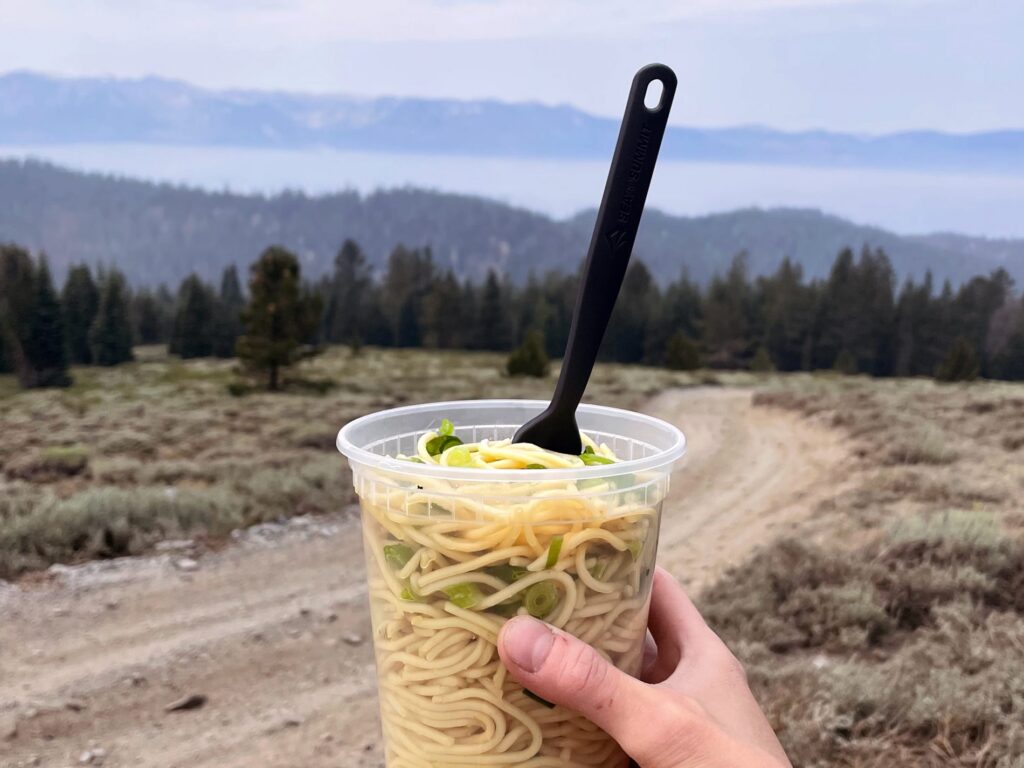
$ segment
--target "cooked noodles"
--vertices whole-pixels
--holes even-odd
[[[522,766],[526,768],[613,768],[626,765],[626,758],[608,735],[580,716],[540,699],[510,679],[495,646],[500,626],[515,614],[534,615],[583,639],[623,670],[636,675],[641,665],[662,484],[631,475],[575,481],[544,481],[543,472],[533,470],[500,483],[473,483],[471,490],[447,479],[359,473],[356,484],[362,503],[387,768],[446,768],[450,766]],[[426,464],[511,470],[578,467],[616,463],[611,450],[584,437],[584,455],[568,456],[505,440],[462,444],[447,421],[438,432],[423,434],[410,461]]]

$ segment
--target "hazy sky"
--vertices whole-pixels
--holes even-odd
[[[560,0],[0,0],[0,70],[29,69],[68,75],[168,76],[206,85],[314,91],[570,102],[594,113],[618,115],[631,74],[641,64],[657,59],[674,66],[682,81],[673,122],[703,125],[761,123],[790,129],[815,127],[872,132],[912,128],[934,128],[958,131],[1024,126],[1024,0]]]

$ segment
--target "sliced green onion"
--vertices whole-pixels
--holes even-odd
[[[529,689],[523,688],[523,692],[526,696],[535,701],[539,703],[547,708],[552,709],[555,707],[555,704],[551,703],[530,691]]]
[[[525,466],[525,469],[547,469],[547,466],[537,463],[530,463]]]
[[[644,545],[644,542],[639,540],[632,540],[627,543],[627,547],[631,554],[634,561],[640,558]]]
[[[564,540],[563,535],[557,535],[552,537],[547,556],[546,564],[546,568],[550,569],[554,567],[557,563],[560,555]]]
[[[473,465],[473,459],[469,448],[462,446],[456,446],[447,453],[447,463],[449,466],[462,467],[468,467]]]
[[[443,418],[440,427],[438,431],[439,435],[445,436],[449,436],[454,434],[454,425],[448,418]]]
[[[400,598],[405,601],[414,602],[423,602],[423,598],[412,589],[411,585],[406,584],[400,592]]]
[[[484,595],[476,584],[472,583],[460,583],[444,589],[444,593],[448,596],[449,600],[459,608],[468,609],[473,607],[483,599]]]
[[[581,454],[582,455],[587,455],[594,454],[594,450],[592,446],[588,445],[586,446],[585,446]]]
[[[558,601],[557,592],[554,584],[548,580],[533,585],[526,589],[524,595],[524,604],[529,614],[537,618],[544,618],[554,609]]]
[[[582,454],[580,457],[584,464],[589,466],[600,465],[608,465],[616,463],[611,459],[596,454],[592,452]]]
[[[413,549],[402,543],[386,544],[383,549],[386,560],[391,567],[396,570],[400,570],[405,567],[414,555]]]
[[[426,448],[429,455],[434,456],[439,455],[449,448],[455,446],[461,445],[462,441],[457,437],[453,435],[438,435],[427,442]]]
[[[524,567],[504,563],[504,564],[488,567],[484,569],[486,573],[503,581],[507,584],[512,584],[528,573],[528,570]]]
[[[595,579],[600,580],[602,579],[607,568],[607,561],[602,559],[595,563],[594,567],[590,569],[590,573]]]

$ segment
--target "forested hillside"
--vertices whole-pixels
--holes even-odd
[[[335,258],[331,275],[304,281],[297,257],[278,246],[268,247],[249,271],[248,300],[234,265],[226,268],[217,288],[193,274],[180,283],[175,297],[166,287],[127,289],[118,270],[103,270],[95,281],[88,266],[73,267],[58,297],[46,260],[15,246],[0,246],[0,372],[15,371],[24,387],[69,385],[68,363],[112,365],[132,359],[132,340],[145,344],[168,343],[171,352],[183,358],[238,355],[249,367],[287,341],[297,356],[334,344],[507,351],[521,344],[508,361],[509,374],[545,375],[549,356],[559,357],[565,348],[577,291],[577,275],[553,272],[518,287],[491,270],[482,282],[460,281],[450,269],[438,268],[429,249],[394,248],[383,274],[376,277],[358,243],[346,239]],[[603,359],[690,370],[705,365],[713,368],[790,371],[827,369],[880,376],[933,375],[943,381],[968,381],[979,376],[1024,380],[1024,304],[1004,270],[973,278],[955,290],[948,282],[938,286],[929,278],[899,286],[884,250],[843,251],[837,253],[826,280],[806,280],[800,267],[787,260],[772,275],[751,280],[745,256],[736,256],[726,273],[704,288],[683,277],[660,289],[642,260],[631,262],[602,347]],[[281,317],[285,306],[291,314],[289,323],[268,320]],[[261,344],[263,332],[274,335],[274,345]],[[282,365],[294,362],[290,352]]]
[[[115,264],[133,285],[177,284],[192,271],[213,280],[230,264],[244,269],[268,244],[278,243],[299,254],[307,277],[328,274],[340,243],[350,237],[361,244],[373,269],[380,274],[394,245],[430,246],[437,266],[478,281],[492,268],[521,284],[531,272],[539,275],[551,269],[571,271],[587,250],[593,211],[562,221],[480,198],[413,189],[390,190],[363,196],[351,191],[315,197],[289,192],[271,197],[212,192],[68,171],[38,162],[0,161],[0,242],[14,242],[48,255],[56,277],[63,277],[70,263]],[[786,257],[802,265],[807,277],[825,277],[840,248],[869,246],[886,250],[898,280],[932,271],[937,284],[949,278],[955,285],[1001,266],[1020,283],[1024,278],[1024,241],[955,237],[904,237],[809,210],[746,210],[700,217],[676,217],[651,210],[646,213],[635,249],[660,285],[667,285],[685,270],[702,286],[726,270],[737,252],[747,251],[752,276],[772,273]]]

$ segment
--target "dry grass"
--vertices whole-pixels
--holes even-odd
[[[366,349],[354,357],[345,349],[335,349],[301,367],[300,382],[284,393],[231,396],[228,387],[239,379],[231,361],[169,359],[159,348],[139,349],[138,362],[113,369],[75,369],[75,386],[63,391],[17,392],[10,377],[0,377],[0,526],[0,579],[59,562],[142,552],[162,537],[186,536],[217,540],[236,527],[308,512],[342,511],[352,500],[345,463],[333,447],[337,429],[354,416],[403,403],[481,397],[549,397],[556,372],[545,379],[512,379],[503,374],[504,355]],[[633,407],[667,386],[688,386],[699,382],[695,375],[621,366],[599,366],[588,394],[590,400]]]
[[[851,486],[824,507],[801,541],[785,541],[763,550],[752,562],[730,573],[702,597],[707,614],[746,663],[754,687],[797,766],[811,768],[828,766],[1022,768],[1024,761],[1024,473],[1015,439],[1024,429],[1024,386],[992,383],[941,387],[926,381],[875,381],[859,378],[796,376],[776,379],[756,397],[758,404],[795,410],[812,419],[846,431],[857,455]]]
[[[725,578],[702,598],[708,618],[746,661],[750,678],[797,766],[965,766],[1011,768],[1022,753],[1024,741],[1024,539],[1007,539],[991,518],[950,514],[904,524],[876,543],[843,554],[791,541],[774,546]]]
[[[1024,386],[982,383],[939,387],[928,381],[874,381],[858,377],[684,373],[600,365],[588,392],[589,400],[634,408],[667,386],[746,384],[760,386],[759,404],[789,409],[848,434],[853,450],[852,478],[806,527],[803,539],[770,546],[701,596],[708,617],[746,663],[752,683],[798,767],[1024,768],[1024,461]],[[229,361],[179,363],[150,348],[134,364],[111,370],[78,370],[69,391],[17,393],[10,380],[0,376],[0,577],[63,562],[144,552],[162,537],[195,537],[216,542],[237,527],[306,512],[342,511],[352,500],[346,467],[333,448],[336,428],[357,415],[402,403],[478,397],[548,397],[557,371],[544,380],[507,378],[500,355],[369,349],[356,357],[337,349],[307,365],[302,378],[330,386],[234,397],[227,390],[237,378]]]

